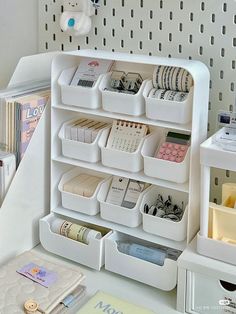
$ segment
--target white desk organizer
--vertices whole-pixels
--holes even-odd
[[[140,210],[142,214],[143,220],[143,229],[147,232],[177,241],[182,241],[186,239],[187,235],[188,208],[187,204],[188,200],[188,194],[177,191],[172,191],[162,188],[154,186],[147,190],[147,191],[144,195],[142,201],[140,205]],[[183,201],[184,209],[184,213],[181,221],[177,222],[154,216],[144,213],[144,205],[152,206],[157,200],[158,194],[162,195],[164,199],[168,199],[168,195],[171,195],[173,204],[176,204],[181,207]]]
[[[135,238],[125,236],[119,233],[115,232],[106,238],[105,245],[105,268],[108,270],[119,274],[155,287],[167,291],[169,291],[175,288],[177,281],[177,262],[173,260],[166,258],[163,267],[137,258],[132,256],[127,255],[119,251],[117,245],[116,241],[127,241],[132,242],[143,245],[155,247],[155,244],[151,243],[146,243],[142,241]]]
[[[58,84],[61,90],[61,97],[62,103],[66,105],[71,105],[91,109],[96,109],[100,107],[102,102],[101,99],[101,94],[99,89],[99,85],[104,75],[101,75],[95,84],[92,88],[83,87],[79,86],[71,86],[70,83],[78,67],[73,67],[62,71],[62,72],[58,80]]]
[[[54,214],[50,214],[50,215],[40,220],[40,236],[41,242],[44,248],[49,251],[69,259],[97,270],[101,269],[105,262],[104,246],[104,242],[105,238],[109,236],[109,232],[104,236],[100,239],[90,239],[89,244],[85,244],[68,238],[58,234],[51,232],[51,224],[52,220],[56,217]],[[84,223],[80,221],[71,221],[80,225],[84,225]],[[63,219],[67,220],[67,217],[63,217]]]
[[[178,183],[184,183],[188,180],[189,176],[190,153],[190,149],[188,149],[187,153],[183,162],[179,163],[167,161],[168,160],[159,159],[154,157],[159,145],[164,141],[163,135],[160,131],[146,138],[141,153],[144,159],[144,173],[148,176],[170,181]]]
[[[229,225],[233,222],[235,218],[235,214],[233,210],[223,206],[218,206],[212,203],[209,204],[210,186],[210,168],[212,167],[222,169],[226,169],[232,171],[236,171],[236,152],[228,151],[225,150],[221,147],[215,144],[213,139],[215,135],[205,141],[201,146],[201,164],[202,169],[201,171],[202,175],[201,180],[202,180],[201,187],[201,227],[197,242],[197,249],[199,253],[222,261],[236,265],[236,244],[228,243],[215,239],[209,237],[208,229],[209,225],[209,209],[214,208],[215,213],[217,216],[220,212],[222,215],[227,212],[228,220]],[[218,134],[222,131],[220,130],[216,133]],[[235,229],[234,232],[235,235]]]
[[[140,205],[145,194],[150,188],[148,188],[140,194],[135,207],[131,209],[116,205],[110,204],[106,202],[107,195],[109,191],[112,180],[112,178],[110,178],[110,179],[103,183],[100,190],[98,194],[98,200],[100,203],[100,207],[101,217],[106,220],[111,221],[130,227],[137,227],[141,224],[142,218],[140,211]]]
[[[145,99],[146,107],[146,116],[151,119],[170,122],[180,124],[186,124],[190,122],[192,118],[192,111],[193,93],[194,87],[191,88],[188,96],[186,100],[181,102],[164,100],[160,100],[147,96],[153,87],[152,81],[148,81],[145,89],[143,95]]]
[[[93,163],[100,161],[101,157],[101,151],[100,146],[105,146],[110,130],[109,128],[102,130],[99,131],[97,136],[94,142],[90,144],[72,140],[65,139],[65,129],[66,125],[70,124],[78,119],[73,119],[63,124],[63,125],[59,133],[59,138],[61,139],[62,143],[62,152],[63,156]]]
[[[183,250],[199,229],[198,218],[199,213],[200,185],[199,174],[200,170],[199,153],[200,143],[206,139],[207,133],[207,125],[209,86],[209,72],[203,64],[197,61],[180,60],[169,58],[162,58],[150,56],[87,50],[82,50],[74,52],[64,53],[54,59],[52,69],[52,96],[51,151],[52,157],[51,170],[51,211],[57,214],[65,216],[70,220],[76,220],[105,227],[114,231],[119,231],[121,236],[141,239],[148,244],[161,245],[177,249]],[[174,123],[148,119],[144,116],[137,116],[105,111],[101,108],[91,110],[94,99],[87,98],[80,104],[86,104],[87,107],[74,106],[74,102],[70,102],[72,106],[62,104],[61,89],[57,82],[64,69],[75,68],[83,57],[101,58],[107,60],[114,60],[115,68],[125,72],[137,72],[142,74],[144,79],[151,78],[156,65],[172,66],[181,67],[190,72],[194,80],[191,123],[183,125]],[[89,153],[87,160],[77,160],[62,155],[62,143],[58,135],[63,124],[68,120],[75,119],[78,115],[86,118],[103,120],[111,123],[117,119],[127,120],[137,123],[146,123],[154,133],[159,131],[166,134],[169,130],[191,134],[191,145],[189,155],[190,161],[188,165],[191,174],[184,184],[168,181],[167,177],[159,178],[149,177],[143,171],[143,157],[141,153],[143,142],[152,136],[147,136],[140,145],[137,152],[131,154],[107,149],[104,141],[101,145],[102,162],[93,163],[89,162]],[[145,232],[142,225],[136,226],[140,223],[141,212],[131,211],[120,208],[113,211],[110,206],[110,214],[107,206],[105,216],[105,197],[108,187],[108,182],[103,184],[98,195],[103,217],[110,220],[103,220],[99,214],[93,216],[70,210],[61,207],[61,196],[58,190],[58,184],[63,174],[71,170],[74,166],[84,169],[89,169],[102,173],[124,177],[146,182],[167,190],[176,191],[187,195],[185,199],[188,206],[184,218],[177,233],[187,235],[186,240],[179,242],[153,234]],[[119,273],[119,259],[122,261],[122,274],[163,289],[170,290],[176,285],[176,263],[168,259],[163,267],[158,267],[144,261],[139,261],[123,254],[117,252],[113,238],[109,240],[112,249],[107,251],[109,255],[107,267]],[[75,258],[74,254],[81,255],[82,252],[75,253],[75,249],[69,248],[64,252],[60,251],[51,244],[50,251],[68,258]],[[51,233],[46,233],[43,237],[44,243],[51,238]],[[84,100],[84,95],[78,92],[76,97],[80,100]],[[113,258],[111,252],[114,252],[120,259]],[[167,168],[168,174],[172,171]],[[70,81],[65,76],[64,80]],[[127,95],[122,95],[125,99]],[[60,242],[58,237],[58,247]],[[148,274],[146,277],[146,269]]]
[[[89,215],[96,215],[100,210],[99,201],[98,203],[97,196],[99,191],[101,187],[102,183],[104,183],[108,176],[97,172],[91,171],[86,170],[86,171],[80,168],[73,168],[73,169],[63,175],[60,181],[58,188],[61,193],[62,201],[62,206],[65,208],[72,210]],[[88,174],[96,176],[101,177],[102,180],[98,185],[92,197],[86,197],[66,192],[63,189],[64,184],[77,176],[83,173]]]
[[[27,250],[31,249],[39,243],[38,228],[38,220],[48,212],[49,208],[49,171],[50,158],[49,154],[50,148],[49,140],[50,110],[50,104],[48,104],[36,128],[22,160],[19,166],[6,196],[0,209],[0,264]],[[57,53],[50,53],[48,54],[40,54],[22,58],[19,62],[9,84],[9,87],[19,84],[24,84],[39,81],[50,81],[50,71],[52,59]],[[9,233],[9,226],[11,226],[11,230]]]
[[[147,80],[144,80],[137,94],[132,95],[132,94],[119,93],[117,92],[106,90],[105,89],[109,87],[109,83],[111,74],[109,76],[103,79],[100,86],[100,90],[102,94],[102,106],[105,111],[109,111],[111,112],[124,114],[128,115],[137,116],[143,115],[145,112],[145,100],[142,94],[146,91],[147,87],[146,86]]]

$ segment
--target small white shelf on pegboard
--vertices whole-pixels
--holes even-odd
[[[217,133],[205,141],[201,146],[200,150],[201,172],[201,216],[200,231],[197,238],[197,249],[200,254],[216,259],[229,263],[236,265],[236,245],[231,243],[226,243],[226,242],[209,237],[209,214],[210,208],[214,207],[214,209],[219,211],[221,207],[222,207],[222,212],[226,207],[224,206],[219,206],[213,203],[209,203],[210,187],[210,171],[211,167],[233,171],[236,171],[236,152],[226,150],[222,147],[217,144],[214,139],[223,131],[219,130]],[[232,214],[232,219],[234,218]]]
[[[174,249],[183,250],[199,230],[199,226],[200,162],[199,158],[200,152],[200,145],[207,137],[207,119],[209,92],[209,71],[205,65],[197,61],[155,57],[150,56],[107,52],[105,51],[81,50],[60,54],[54,59],[52,66],[52,109],[51,140],[51,212],[58,216],[73,222],[82,222],[94,226],[94,225],[120,233],[134,242],[144,240],[151,245],[164,246]],[[58,79],[65,70],[78,66],[82,57],[89,57],[114,61],[113,68],[127,72],[139,71],[145,79],[152,76],[156,65],[182,68],[191,74],[194,81],[191,118],[187,125],[174,122],[148,119],[144,113],[140,116],[129,114],[106,111],[103,107],[93,109],[82,106],[74,106],[72,101],[70,105],[63,104],[62,95],[63,91],[58,83]],[[172,180],[167,175],[151,177],[146,173],[141,152],[143,142],[137,151],[128,155],[123,153],[124,157],[117,151],[112,151],[112,156],[104,156],[104,152],[108,149],[102,145],[98,145],[101,149],[101,161],[91,162],[85,158],[81,158],[81,147],[77,153],[73,142],[73,154],[64,154],[64,144],[58,134],[66,122],[82,117],[113,123],[117,119],[129,120],[130,122],[145,123],[150,127],[150,133],[144,141],[154,133],[167,134],[170,130],[192,136],[189,148],[189,161],[186,167],[188,175],[184,181]],[[62,177],[67,173],[78,171],[86,172],[88,170],[98,172],[102,175],[114,175],[152,184],[165,190],[168,196],[175,193],[188,204],[188,209],[185,213],[183,223],[176,225],[178,236],[171,236],[172,226],[166,221],[162,221],[166,226],[167,233],[163,234],[153,234],[150,229],[146,232],[141,220],[142,216],[138,209],[130,219],[128,211],[122,218],[116,214],[104,217],[103,204],[104,199],[97,197],[100,203],[101,216],[98,209],[96,215],[89,215],[81,210],[72,210],[71,206],[64,207],[58,185]],[[153,277],[145,278],[145,283],[166,290],[174,288],[177,282],[176,272],[177,268],[177,261],[173,261],[170,266],[161,268],[156,267],[158,275],[153,283]],[[60,237],[54,238],[50,232],[44,234],[45,219],[51,219],[47,217],[40,221],[41,238],[44,246],[48,251],[64,256],[60,251],[47,244],[47,237],[54,239],[55,247],[61,247]],[[146,265],[146,263],[139,263],[138,259],[133,258],[134,262],[127,265],[127,260],[122,258],[116,265],[125,270],[122,274],[127,275],[126,270],[133,265]],[[83,264],[85,260],[74,256],[70,248],[66,257]],[[97,261],[90,260],[90,266],[97,269],[101,266],[97,257]],[[133,272],[132,278],[140,281],[144,281],[137,273]],[[155,151],[158,143],[150,143],[154,147]],[[166,166],[166,171],[171,172],[170,168]],[[163,287],[162,282],[169,283]],[[111,238],[109,243],[115,242]],[[147,266],[146,270],[152,268]]]

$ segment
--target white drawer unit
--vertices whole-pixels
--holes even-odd
[[[187,271],[187,284],[186,305],[186,309],[187,313],[197,313],[201,314],[210,313],[236,313],[236,282],[227,282],[216,277],[206,276],[208,275],[195,272]]]
[[[235,266],[203,256],[197,254],[196,249],[196,237],[194,240],[181,256],[178,261],[178,288],[177,309],[181,312],[195,314],[211,314],[209,313],[220,314],[226,313],[235,314],[236,312],[236,271]]]
[[[54,58],[52,66],[51,176],[51,216],[41,219],[40,226],[41,242],[48,251],[99,270],[102,266],[105,256],[107,263],[106,268],[122,275],[164,290],[171,290],[176,286],[177,278],[177,261],[167,257],[162,267],[116,251],[117,239],[123,239],[156,248],[162,246],[183,251],[199,229],[199,197],[200,185],[199,174],[200,170],[199,151],[200,144],[207,137],[207,122],[209,87],[209,73],[207,67],[198,61],[163,58],[141,55],[115,53],[103,51],[82,50],[60,54]],[[111,73],[106,74],[100,78],[92,89],[71,87],[69,83],[74,72],[83,57],[89,57],[114,61],[111,71],[118,70],[129,72],[139,72],[145,80],[152,78],[154,70],[157,65],[181,68],[188,71],[192,76],[194,83],[191,92],[187,117],[179,121],[163,118],[165,105],[162,104],[160,119],[149,119],[145,111],[148,85],[146,81],[142,85],[139,93],[135,95],[103,92]],[[68,122],[82,118],[93,119],[112,124],[113,120],[123,120],[135,123],[146,124],[151,132],[141,141],[136,153],[129,153],[106,148],[107,138],[109,134],[109,129],[104,130],[93,144],[84,144],[65,139],[65,127]],[[141,195],[135,207],[131,210],[120,206],[109,206],[106,199],[111,180],[114,175],[148,183],[152,185],[152,198],[155,202],[155,193],[161,193],[166,197],[172,195],[175,202],[184,206],[185,210],[181,223],[170,222],[166,219],[156,219],[152,216],[147,217],[143,215],[144,200],[151,205],[145,193],[149,193],[149,188]],[[158,144],[157,132],[160,136],[160,140],[170,131],[191,135],[191,140],[185,163],[177,165],[173,169],[166,163],[157,165],[154,154]],[[106,228],[109,232],[100,240],[96,240],[87,247],[67,238],[53,234],[50,228],[50,222],[55,217],[63,217],[67,220],[80,224]],[[91,198],[71,195],[62,191],[64,181],[84,172],[105,178]],[[139,268],[143,268],[143,275],[139,273]],[[167,105],[165,115],[170,110]],[[160,228],[159,233],[154,229]]]

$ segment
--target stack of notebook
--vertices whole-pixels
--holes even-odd
[[[41,91],[25,92],[22,96],[14,95],[13,93],[9,96],[0,98],[0,113],[1,135],[0,141],[2,149],[15,154],[17,163],[17,166],[23,157],[28,145],[40,119],[42,115],[46,105],[49,99],[50,91],[48,90],[39,90]]]

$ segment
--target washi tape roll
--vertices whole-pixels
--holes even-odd
[[[153,88],[150,92],[148,96],[148,97],[153,98],[160,100],[172,101],[181,102],[186,100],[188,96],[188,93],[186,92],[180,92],[172,90],[163,89],[159,89]]]
[[[189,92],[193,84],[193,80],[191,74],[186,70],[182,68],[177,67],[163,66],[156,66],[154,70],[153,77],[153,85],[155,88],[169,90],[184,92]]]

